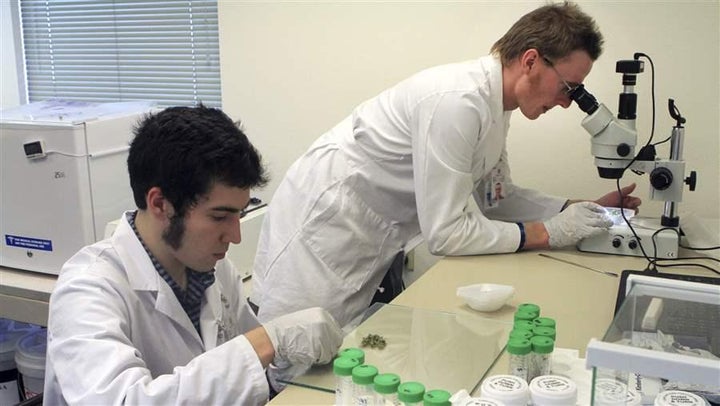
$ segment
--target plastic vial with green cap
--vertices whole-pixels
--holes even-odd
[[[336,378],[335,389],[336,398],[335,403],[337,405],[348,405],[352,404],[353,396],[352,369],[360,365],[360,361],[354,358],[338,356],[333,362],[333,371]]]
[[[398,397],[402,405],[409,406],[418,406],[422,405],[425,389],[424,385],[418,382],[409,381],[411,382],[405,382],[400,384],[398,388]]]
[[[556,322],[553,318],[545,317],[538,317],[532,322],[537,326],[556,328]]]
[[[556,338],[556,332],[555,328],[542,326],[537,326],[533,328],[532,332],[534,336],[543,336],[552,338],[554,341]]]
[[[374,381],[375,401],[374,406],[400,406],[401,404],[398,398],[397,390],[400,384],[400,378],[397,374],[389,373],[375,375]]]
[[[423,406],[451,406],[450,398],[452,395],[448,391],[440,389],[436,389],[425,392],[423,399]]]
[[[529,369],[530,359],[532,356],[532,345],[530,340],[519,338],[509,338],[506,348],[509,356],[509,374],[513,375],[528,381],[529,375]]]
[[[522,320],[526,320],[531,322],[538,317],[538,313],[530,310],[517,310],[514,315],[514,321]]]
[[[513,325],[513,329],[516,330],[524,330],[531,331],[534,327],[534,323],[530,320],[515,320]]]
[[[549,375],[551,370],[551,360],[554,347],[554,341],[552,338],[543,336],[533,336],[530,340],[532,344],[532,359],[529,371],[528,381],[529,381],[538,376]]]
[[[367,364],[355,366],[352,371],[353,393],[353,400],[351,404],[358,405],[373,405],[375,397],[374,386],[374,377],[378,374],[378,370],[375,366]]]
[[[340,350],[338,354],[339,357],[347,357],[356,359],[360,361],[360,364],[364,364],[365,360],[365,352],[359,348],[350,347]]]
[[[518,306],[517,310],[530,311],[537,313],[539,316],[540,312],[540,308],[537,304],[531,303],[523,303]]]
[[[518,329],[513,329],[509,334],[509,339],[515,338],[520,339],[524,339],[529,340],[533,335],[532,331],[530,330]]]

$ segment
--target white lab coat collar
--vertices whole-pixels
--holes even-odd
[[[497,119],[500,117],[505,121],[509,120],[510,112],[505,113],[503,106],[503,83],[502,64],[500,59],[492,55],[488,55],[480,58],[481,65],[487,79],[485,82],[487,85],[481,86],[481,92],[489,96],[498,95],[494,97],[486,97],[491,111],[494,124],[496,124]]]
[[[206,289],[204,298],[208,304],[202,307],[200,323],[202,335],[202,340],[188,316],[177,299],[172,289],[157,272],[149,256],[127,220],[127,211],[123,216],[117,228],[111,238],[113,246],[117,251],[127,275],[130,286],[133,290],[155,292],[155,309],[166,315],[185,329],[197,340],[197,344],[207,350],[216,346],[217,338],[218,320],[222,312],[220,292],[217,281]]]

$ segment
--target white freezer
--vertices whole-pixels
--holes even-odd
[[[30,118],[5,110],[0,113],[0,234],[2,238],[0,249],[0,266],[54,274],[58,274],[63,263],[82,247],[103,238],[105,225],[123,212],[135,207],[128,179],[126,161],[133,127],[150,108],[149,104],[124,104],[128,111],[102,110],[87,108],[77,111],[77,104],[61,106],[65,112],[57,113],[58,106],[53,106],[51,113],[38,118],[36,113]]]

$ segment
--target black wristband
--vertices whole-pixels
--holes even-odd
[[[520,232],[520,241],[519,246],[516,252],[518,252],[523,249],[524,245],[525,245],[526,239],[525,227],[523,223],[519,222],[515,224],[517,224],[519,228]]]

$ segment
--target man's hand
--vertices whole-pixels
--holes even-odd
[[[635,182],[622,188],[619,194],[617,190],[608,193],[594,201],[596,203],[604,207],[621,207],[634,210],[638,213],[638,208],[641,204],[641,199],[630,195],[636,187]]]
[[[592,236],[606,230],[613,225],[613,221],[607,216],[604,208],[596,203],[590,202],[579,202],[570,205],[564,210],[557,215],[544,222],[549,238],[549,247],[556,248],[574,245],[582,239]]]
[[[343,340],[343,331],[331,315],[322,308],[317,307],[303,310],[278,317],[268,322],[263,325],[275,350],[274,364],[284,366],[288,364],[299,366],[310,366],[316,364],[325,364],[330,362],[336,354]]]

